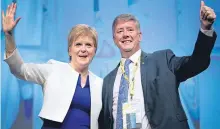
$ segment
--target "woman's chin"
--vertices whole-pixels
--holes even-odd
[[[79,67],[82,69],[86,68],[90,65],[89,64],[88,62],[81,62],[80,64],[79,62]]]

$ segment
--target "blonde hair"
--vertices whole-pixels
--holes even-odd
[[[69,48],[72,46],[73,42],[77,40],[80,36],[81,37],[87,36],[92,38],[94,42],[94,46],[96,49],[97,51],[98,35],[95,29],[85,24],[79,24],[75,26],[74,26],[71,30],[68,36],[68,51],[69,53]],[[70,59],[71,61],[71,56]]]

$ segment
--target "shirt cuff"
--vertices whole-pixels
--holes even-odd
[[[212,28],[209,30],[205,30],[201,28],[200,27],[200,31],[207,36],[212,37],[213,37],[214,29]]]
[[[11,54],[10,56],[6,57],[6,50],[4,53],[4,59],[3,57],[4,61],[5,61],[9,59],[11,56],[12,58],[14,54],[15,56],[18,52],[17,51],[17,47]]]

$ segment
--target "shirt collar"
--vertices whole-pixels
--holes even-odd
[[[131,56],[130,57],[129,59],[133,62],[131,63],[137,62],[139,57],[141,56],[141,49],[140,49]],[[126,59],[127,58],[121,58],[122,63],[125,63]]]

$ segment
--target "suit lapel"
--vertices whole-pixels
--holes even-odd
[[[108,88],[107,87],[108,90],[107,92],[109,95],[108,99],[109,97],[108,102],[109,102],[108,105],[109,110],[110,114],[110,117],[112,117],[112,113],[113,99],[113,94],[114,84],[116,77],[116,75],[118,70],[119,64],[113,71],[111,75],[107,85],[109,86],[107,86]]]
[[[145,114],[146,112],[146,115],[149,110],[148,106],[146,102],[147,102],[147,96],[146,98],[147,94],[146,96],[147,92],[147,67],[146,63],[147,65],[146,59],[147,61],[146,57],[147,59],[148,54],[142,51],[141,56],[140,68],[141,76],[141,80],[143,92],[144,101],[145,105]],[[149,119],[149,116],[148,117]]]

